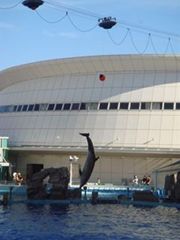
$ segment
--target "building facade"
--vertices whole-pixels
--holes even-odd
[[[94,183],[98,177],[103,183],[125,184],[136,175],[141,178],[145,175],[152,175],[154,180],[161,184],[161,179],[157,179],[156,170],[164,166],[177,161],[180,156],[180,56],[134,55],[111,55],[107,56],[96,56],[44,61],[10,68],[0,72],[0,135],[9,137],[9,160],[17,170],[26,175],[29,164],[34,165],[38,164],[44,167],[52,167],[69,166],[69,155],[78,155],[79,163],[83,166],[87,152],[87,140],[78,133],[82,132],[88,132],[94,144],[96,153],[101,158],[97,161],[90,181]]]

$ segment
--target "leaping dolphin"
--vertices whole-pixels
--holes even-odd
[[[92,173],[95,163],[99,158],[100,157],[96,157],[95,154],[94,147],[92,142],[89,136],[89,133],[80,133],[80,135],[85,136],[87,138],[88,148],[88,153],[87,158],[82,171],[80,170],[82,169],[79,169],[80,177],[80,188],[84,185],[86,184],[90,177]]]

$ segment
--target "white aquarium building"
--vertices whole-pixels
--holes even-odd
[[[96,155],[101,157],[96,163],[90,182],[96,182],[97,177],[104,183],[125,184],[136,175],[141,178],[145,175],[151,175],[154,180],[161,184],[160,178],[155,172],[163,166],[176,162],[180,159],[180,56],[138,55],[109,55],[107,56],[93,56],[51,60],[13,67],[0,72],[0,135],[9,138],[9,151],[8,160],[16,170],[28,175],[40,168],[69,166],[69,157],[75,155],[79,158],[78,163],[83,166],[87,152],[87,143],[85,138],[78,133],[83,132],[88,132],[94,144]]]

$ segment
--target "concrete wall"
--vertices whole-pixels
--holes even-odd
[[[101,153],[102,154],[96,154],[100,156],[100,158],[96,163],[91,177],[89,182],[97,182],[97,178],[101,178],[101,183],[111,183],[120,185],[123,184],[130,184],[132,179],[134,175],[137,175],[139,179],[142,179],[144,175],[151,175],[153,180],[153,184],[156,184],[154,170],[171,163],[177,160],[173,158],[157,157],[128,156],[124,156],[111,154],[106,155]],[[43,164],[44,168],[55,167],[70,166],[69,159],[69,154],[67,153],[64,154],[60,153],[45,153],[19,152],[17,158],[16,171],[20,171],[26,177],[26,164]],[[78,163],[82,166],[80,167],[83,168],[86,158],[86,154],[75,153],[75,155],[79,157]],[[158,178],[158,185],[163,186],[164,184],[164,175],[159,173]]]

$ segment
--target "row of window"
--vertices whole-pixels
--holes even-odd
[[[80,103],[53,103],[47,104],[49,103],[36,104],[14,105],[8,105],[0,106],[0,111],[1,113],[6,112],[28,112],[35,111],[33,112],[40,111],[65,111],[72,110],[70,111],[77,110],[180,110],[180,102],[175,103],[171,102],[118,102],[89,102],[87,103],[84,102]]]

